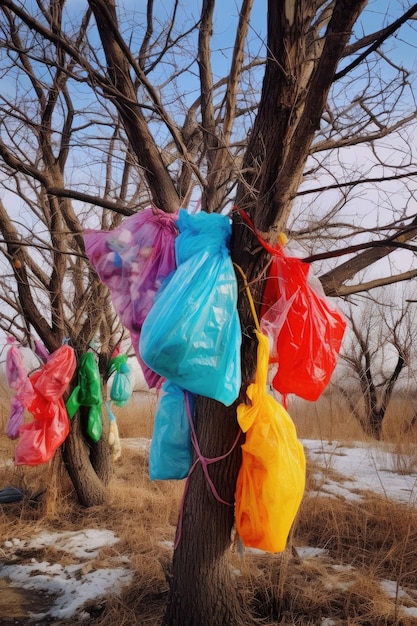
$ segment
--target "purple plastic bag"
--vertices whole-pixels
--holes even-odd
[[[15,396],[11,402],[11,410],[9,418],[7,425],[6,432],[7,436],[11,439],[17,439],[19,436],[20,427],[22,426],[24,418],[24,410],[25,408],[20,398]]]
[[[168,214],[152,206],[125,219],[120,226],[110,231],[85,230],[84,235],[86,253],[101,279],[110,290],[113,305],[122,323],[130,332],[135,353],[144,373],[145,379],[150,388],[155,387],[160,383],[160,376],[146,366],[140,356],[138,347],[141,328],[145,318],[153,304],[155,296],[163,281],[175,268],[175,240],[177,233],[177,214]]]
[[[7,340],[9,347],[6,357],[6,378],[9,385],[16,393],[11,402],[11,411],[6,430],[7,436],[11,439],[16,439],[19,435],[19,429],[23,422],[24,410],[30,403],[33,400],[34,392],[31,381],[30,381],[20,352],[13,337],[8,337]]]

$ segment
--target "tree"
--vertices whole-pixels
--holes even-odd
[[[152,203],[168,213],[201,197],[202,210],[215,212],[234,204],[249,214],[266,241],[274,242],[306,195],[325,194],[313,181],[338,189],[341,197],[305,227],[327,242],[342,208],[348,204],[348,189],[376,178],[363,169],[360,176],[341,181],[336,156],[347,146],[375,145],[389,133],[405,133],[416,117],[406,70],[390,61],[383,43],[415,14],[415,6],[374,32],[352,32],[365,7],[366,0],[268,3],[266,46],[251,28],[253,0],[242,0],[235,24],[234,45],[227,51],[230,61],[219,64],[215,49],[216,0],[202,0],[198,16],[194,4],[185,8],[176,0],[164,17],[149,0],[143,18],[132,9],[116,8],[115,0],[88,0],[79,16],[62,0],[28,3],[0,0],[2,52],[1,75],[6,87],[1,98],[0,156],[5,210],[0,214],[5,269],[1,295],[7,310],[0,327],[23,338],[36,333],[51,351],[69,334],[79,355],[95,341],[102,373],[122,330],[117,330],[106,293],[84,256],[82,233],[84,224],[110,229],[123,216]],[[234,518],[234,490],[240,462],[240,446],[232,447],[237,435],[236,404],[229,408],[201,396],[196,403],[196,432],[202,454],[208,458],[225,457],[210,466],[210,476],[223,502],[219,502],[209,489],[200,465],[191,473],[182,512],[181,534],[173,559],[170,597],[165,624],[184,626],[251,623],[236,596],[227,558]],[[372,229],[380,241],[322,276],[327,292],[339,295],[358,271],[406,244],[417,234],[406,206],[401,208],[401,226],[397,214],[385,226]],[[108,472],[101,469],[101,460],[107,458],[104,444],[89,453],[78,431],[77,419],[64,452],[69,471],[84,504],[101,501]],[[243,270],[257,303],[261,302],[264,272],[269,257],[238,211],[234,211],[231,256]],[[245,390],[254,375],[256,352],[253,321],[243,288],[238,305],[242,329],[242,389],[238,400],[245,400]],[[394,163],[374,149],[379,181],[385,178],[387,166],[392,177],[411,181],[413,157]],[[78,446],[92,470],[84,494],[71,447]],[[374,66],[379,60],[389,68],[389,91]],[[364,249],[366,229],[352,229]],[[12,207],[16,196],[22,209]],[[18,298],[10,296],[18,284]],[[351,85],[361,88],[353,94]]]
[[[341,356],[353,375],[354,383],[345,371],[335,382],[350,410],[362,427],[364,432],[378,440],[381,438],[385,416],[395,388],[400,377],[410,365],[412,349],[415,338],[412,305],[404,303],[400,308],[398,304],[398,289],[388,301],[386,290],[381,296],[381,300],[369,299],[360,308],[360,314],[354,310],[358,307],[350,305],[348,315],[350,335],[344,343],[344,349]],[[356,393],[359,386],[360,394]]]

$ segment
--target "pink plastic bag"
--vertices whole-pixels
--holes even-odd
[[[34,391],[30,381],[20,352],[13,337],[8,337],[7,340],[9,347],[6,357],[6,378],[9,385],[16,393],[11,402],[11,411],[6,430],[7,436],[12,439],[16,439],[19,435],[19,429],[23,422],[24,412],[25,407],[31,402],[34,396]]]
[[[125,219],[120,226],[110,231],[85,230],[84,237],[86,252],[101,279],[109,288],[114,308],[124,326],[130,331],[133,347],[149,387],[156,387],[160,381],[160,376],[146,366],[140,356],[138,347],[141,328],[145,318],[153,304],[155,296],[163,281],[175,268],[175,240],[177,233],[176,214],[168,214],[156,208],[150,207]]]
[[[51,355],[43,367],[29,377],[34,390],[34,397],[28,407],[34,418],[31,422],[20,427],[20,439],[16,447],[15,460],[15,465],[37,465],[49,461],[53,456],[56,450],[65,440],[69,432],[69,420],[66,408],[62,397],[73,377],[76,366],[76,360],[74,351],[69,345],[63,345]]]

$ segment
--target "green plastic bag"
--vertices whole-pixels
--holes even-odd
[[[95,443],[100,440],[102,433],[102,416],[101,418],[103,398],[102,400],[101,380],[100,375],[94,355],[90,351],[81,357],[78,367],[78,382],[66,404],[69,417],[72,418],[80,407],[89,407],[88,417],[86,429],[88,435]]]

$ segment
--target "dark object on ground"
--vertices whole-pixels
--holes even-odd
[[[3,504],[17,502],[23,500],[27,495],[21,490],[17,488],[12,486],[8,486],[0,490],[0,504]]]

